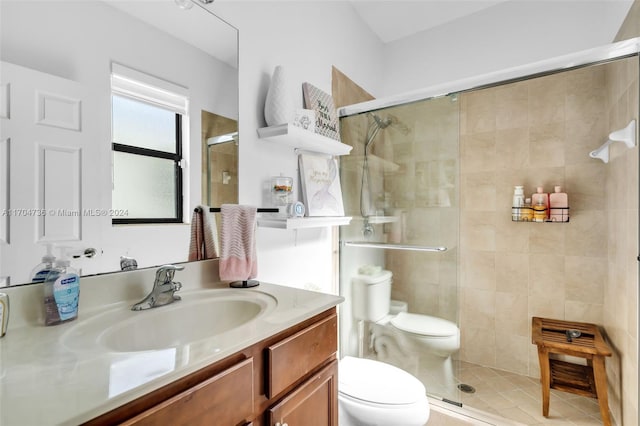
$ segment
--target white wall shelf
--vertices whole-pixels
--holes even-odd
[[[368,217],[368,222],[371,224],[381,224],[398,222],[400,217],[396,216],[379,216],[373,215]],[[353,220],[357,220],[361,222],[365,221],[364,220],[364,217],[357,217]]]
[[[345,216],[340,217],[313,217],[291,218],[264,217],[258,218],[257,224],[261,227],[267,227],[281,229],[298,229],[334,226],[348,225],[352,218]]]
[[[290,124],[282,124],[280,125],[265,127],[257,129],[258,136],[261,139],[286,145],[303,150],[333,155],[347,155],[352,150],[351,146],[340,142],[334,139],[329,138]]]

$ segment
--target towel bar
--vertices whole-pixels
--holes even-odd
[[[276,208],[258,208],[257,211],[259,213],[278,213],[280,209]],[[210,207],[209,211],[212,212],[219,212],[222,210],[218,207]],[[194,207],[194,212],[200,212],[201,208],[197,207],[195,209]]]

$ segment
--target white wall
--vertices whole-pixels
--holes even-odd
[[[511,0],[449,23],[388,44],[384,48],[384,75],[382,92],[377,93],[379,97],[388,96],[504,69],[607,44],[613,41],[633,1],[629,0],[557,0],[551,1],[529,0]]]
[[[299,189],[297,158],[292,149],[257,139],[256,129],[264,126],[263,106],[271,75],[276,65],[282,65],[286,71],[296,107],[302,108],[302,82],[308,82],[331,94],[331,65],[335,66],[367,87],[378,87],[381,81],[382,46],[346,2],[322,2],[244,1],[240,2],[216,2],[209,8],[215,13],[227,20],[240,30],[240,162],[239,166],[240,186],[240,204],[265,205],[268,201],[268,185],[270,177],[282,174],[294,177],[295,192]],[[298,287],[332,291],[333,281],[331,235],[330,227],[293,231],[258,228],[258,279]]]

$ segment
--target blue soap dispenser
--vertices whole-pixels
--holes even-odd
[[[40,283],[44,282],[47,276],[53,268],[53,264],[55,260],[55,257],[52,252],[53,248],[53,244],[46,244],[46,254],[42,258],[41,263],[36,266],[32,271],[30,276],[32,282],[36,283]]]
[[[60,256],[55,261],[53,267],[47,276],[44,282],[45,325],[53,325],[77,319],[79,300],[79,294],[80,290],[79,285],[80,279],[76,270],[70,266],[70,262],[65,251],[66,247],[61,247]]]

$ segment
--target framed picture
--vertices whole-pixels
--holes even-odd
[[[340,141],[339,122],[335,105],[331,96],[306,81],[303,85],[303,93],[305,108],[315,111],[315,133]]]
[[[333,157],[309,154],[299,154],[299,161],[300,179],[304,205],[305,204],[308,216],[344,216],[344,210],[337,160]]]

